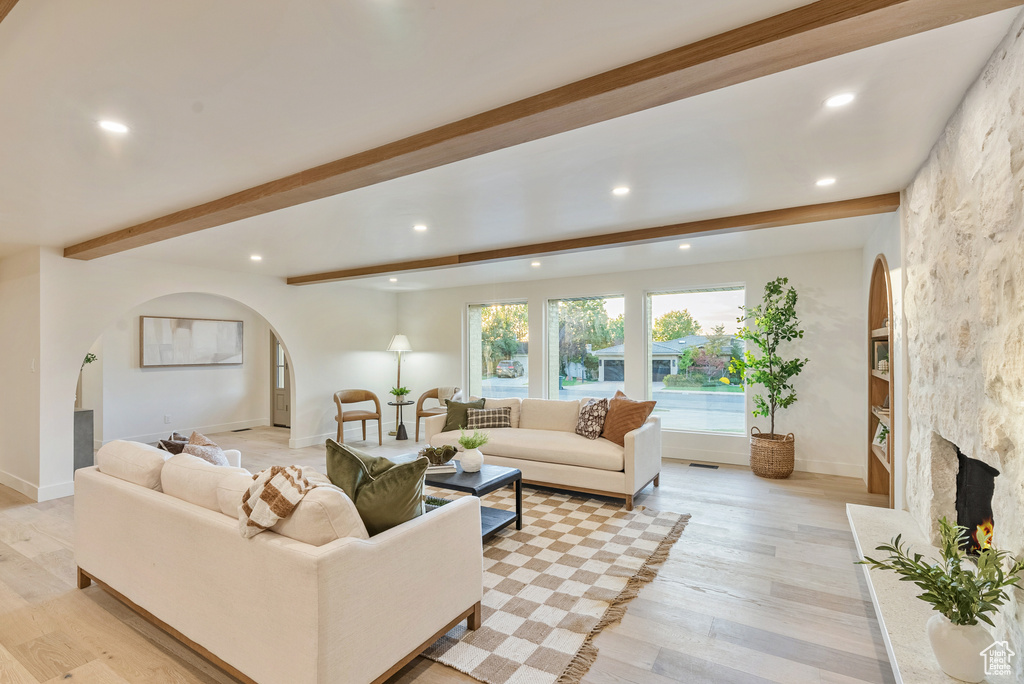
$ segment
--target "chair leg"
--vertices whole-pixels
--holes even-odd
[[[416,417],[415,438],[415,442],[419,442],[420,415]]]
[[[633,495],[626,495],[625,500],[625,507],[627,511],[632,511],[634,508],[633,499]]]
[[[655,487],[659,487],[660,485],[660,473],[654,477],[653,483]]]
[[[366,421],[364,420],[361,422],[362,426],[362,438],[364,442],[366,439]]]
[[[382,436],[382,421],[383,420],[379,419],[377,420],[378,424],[378,436],[379,444],[381,447],[383,443]]]
[[[78,589],[84,589],[90,586],[92,581],[90,577],[83,572],[81,568],[77,568],[77,583]]]
[[[338,423],[337,439],[336,441],[340,444],[344,444],[344,426],[343,422]]]

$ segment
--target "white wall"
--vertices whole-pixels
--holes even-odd
[[[905,286],[905,271],[902,267],[903,260],[901,234],[902,211],[892,214],[869,238],[864,248],[864,315],[867,316],[868,298],[870,279],[876,257],[880,254],[884,255],[889,268],[893,310],[892,319],[893,337],[890,341],[890,379],[893,384],[894,404],[891,409],[891,419],[895,428],[895,440],[893,444],[894,471],[894,508],[901,509],[905,508],[906,464],[909,442],[909,423],[907,411],[907,389],[909,373],[903,311],[903,294]],[[867,393],[867,378],[865,373],[864,384]],[[864,450],[867,459],[867,446]],[[867,472],[864,476],[866,482]]]
[[[188,434],[193,430],[210,433],[270,424],[270,329],[265,319],[235,301],[212,295],[191,293],[170,295],[153,300],[120,316],[102,335],[102,365],[101,369],[102,405],[106,409],[96,421],[98,439],[104,443],[117,439],[151,442],[165,437],[173,430]],[[237,320],[243,321],[243,363],[238,366],[215,366],[168,368],[142,368],[139,357],[139,316],[158,316]],[[170,423],[164,423],[164,416],[170,416]]]
[[[331,284],[303,287],[288,286],[279,278],[144,261],[121,255],[88,262],[64,259],[58,250],[38,249],[38,305],[23,306],[11,296],[3,294],[5,312],[33,314],[38,322],[38,375],[11,372],[8,390],[24,402],[23,422],[4,417],[5,434],[13,427],[37,436],[26,435],[16,447],[5,446],[4,473],[22,473],[26,495],[42,500],[73,494],[73,404],[81,360],[104,330],[130,311],[155,298],[182,292],[203,292],[233,299],[262,315],[287,347],[293,374],[292,428],[290,447],[314,445],[335,434],[333,392],[345,388],[367,388],[384,398],[394,382],[394,354],[383,351],[396,329],[396,295],[347,284]],[[12,363],[12,369],[26,366],[35,345],[29,335],[25,350]],[[14,272],[17,263],[11,257],[0,266],[4,272]],[[104,421],[110,421],[110,407],[104,407]]]
[[[866,316],[862,250],[835,252],[584,277],[507,283],[492,283],[466,288],[401,293],[398,303],[400,325],[416,351],[407,355],[402,373],[416,389],[445,385],[466,386],[465,342],[465,311],[467,304],[526,299],[529,305],[530,347],[529,379],[531,396],[543,396],[546,387],[545,338],[545,302],[552,298],[600,295],[625,296],[626,339],[625,346],[626,393],[634,397],[646,396],[646,336],[644,308],[647,292],[690,289],[725,284],[745,284],[748,305],[760,300],[765,282],[786,275],[799,294],[798,310],[807,336],[786,352],[812,359],[796,382],[799,400],[792,408],[777,415],[777,428],[797,434],[797,469],[858,477],[864,477],[864,435],[867,430],[865,369],[868,357],[864,343]],[[742,464],[749,464],[749,439],[742,437],[667,431],[663,438],[665,457]],[[747,425],[766,429],[765,420],[749,417]],[[748,410],[753,407],[748,390]]]
[[[38,480],[38,470],[31,460],[24,458],[23,454],[36,454],[39,449],[39,373],[40,339],[39,289],[40,273],[40,253],[37,247],[9,256],[0,262],[0,319],[3,331],[4,350],[0,357],[0,378],[4,387],[0,394],[0,483],[33,497]]]

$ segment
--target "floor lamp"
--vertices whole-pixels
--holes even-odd
[[[386,351],[397,352],[397,382],[396,387],[401,387],[401,367],[402,353],[412,351],[411,346],[406,336],[402,334],[395,334],[391,340]],[[396,406],[396,428],[395,432],[391,433],[396,435],[398,439],[407,439],[405,432],[405,428],[400,419],[401,411],[401,406]],[[403,397],[396,397],[396,403],[400,403]]]

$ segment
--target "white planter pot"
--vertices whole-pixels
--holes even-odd
[[[467,449],[462,452],[460,460],[461,465],[464,472],[479,472],[484,462],[484,457],[482,453],[479,449]]]
[[[963,681],[975,683],[980,682],[985,678],[983,657],[980,653],[994,642],[992,637],[980,623],[975,625],[955,625],[947,618],[940,614],[934,614],[927,623],[927,631],[933,652],[943,672],[950,676]]]

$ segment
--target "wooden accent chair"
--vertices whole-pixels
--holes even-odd
[[[337,407],[337,415],[335,419],[338,424],[337,443],[344,443],[344,423],[358,421],[362,423],[363,440],[366,440],[366,421],[375,419],[378,423],[378,434],[379,444],[382,445],[381,407],[378,397],[372,392],[367,390],[350,389],[336,392],[333,397]],[[368,402],[373,401],[376,411],[362,410],[345,410],[342,405]]]
[[[420,422],[421,418],[442,414],[446,414],[447,408],[443,405],[428,408],[424,408],[424,404],[427,399],[438,399],[438,394],[439,388],[434,388],[425,392],[419,397],[416,408],[416,416],[415,441],[419,442]],[[458,392],[458,387],[455,391]]]

